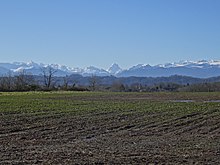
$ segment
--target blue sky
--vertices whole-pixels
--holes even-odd
[[[57,63],[67,65],[73,67],[85,67],[91,65],[104,68],[108,68],[114,61],[124,68],[140,63],[155,65],[161,63],[180,61],[181,60],[220,59],[220,0],[0,0],[0,54],[1,62],[7,62],[22,61],[27,62],[31,60],[44,63]]]

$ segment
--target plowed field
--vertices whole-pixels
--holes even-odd
[[[220,93],[99,93],[81,92],[83,93],[69,92],[33,93],[0,93],[0,164],[110,164],[216,164],[220,164],[220,102]]]

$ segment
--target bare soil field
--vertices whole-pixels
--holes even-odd
[[[122,93],[73,93],[26,93],[10,94],[4,93],[0,95],[0,164],[60,164],[156,164],[220,164],[220,103],[216,102],[205,102],[212,100],[220,100],[220,93]],[[173,102],[173,100],[194,100],[194,102]]]

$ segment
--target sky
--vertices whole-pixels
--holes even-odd
[[[48,64],[56,63],[73,67],[81,67],[94,66],[106,69],[113,63],[117,63],[123,68],[127,68],[137,64],[149,64],[153,65],[170,62],[177,62],[183,60],[220,60],[220,0],[0,0],[0,62],[27,62],[31,61]]]

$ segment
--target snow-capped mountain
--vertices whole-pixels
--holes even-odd
[[[22,62],[6,63],[0,63],[0,76],[5,75],[9,73],[16,75],[23,71],[27,74],[38,75],[42,75],[42,68],[49,66],[53,68],[57,71],[55,75],[58,76],[62,76],[74,74],[79,74],[83,76],[90,76],[94,75],[99,76],[110,76],[112,75],[118,77],[128,77],[132,76],[139,77],[156,77],[176,75],[190,76],[194,77],[203,78],[218,76],[220,76],[220,60],[209,60],[211,61],[203,60],[198,61],[183,61],[171,63],[161,64],[153,66],[146,64],[139,64],[131,67],[131,68],[123,70],[118,64],[112,64],[109,69],[105,70],[92,66],[84,68],[72,68],[67,66],[56,64],[49,64],[51,65],[39,63],[39,64],[32,61],[27,63]]]
[[[121,72],[122,73],[117,74],[117,76],[122,77],[136,76],[139,77],[159,77],[164,76],[179,75],[195,77],[202,78],[212,77],[216,76],[220,76],[220,60],[212,60],[208,61],[206,60],[201,60],[199,61],[183,61],[171,63],[161,64],[153,66],[151,66],[147,64],[139,64]]]
[[[115,75],[119,74],[122,70],[118,64],[114,63],[114,65],[113,63],[107,71],[112,75]]]
[[[99,76],[109,76],[109,72],[103,69],[95,68],[97,67],[89,66],[91,67],[86,67],[81,74],[84,76],[92,76],[90,75]]]
[[[25,71],[26,74],[38,75],[42,75],[43,73],[43,68],[46,67],[51,67],[56,70],[55,76],[64,76],[74,74],[79,74],[83,76],[90,76],[94,75],[99,76],[109,76],[110,74],[109,72],[103,69],[100,69],[92,66],[84,68],[72,68],[67,66],[56,64],[41,64],[43,63],[38,64],[31,61],[31,62],[24,63],[24,62],[5,63],[0,63],[0,76],[3,75],[8,74],[9,72],[15,75],[20,73],[21,72]]]

